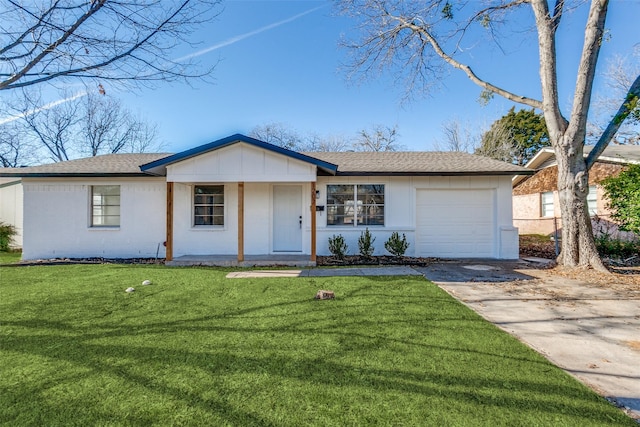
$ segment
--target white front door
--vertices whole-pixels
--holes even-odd
[[[277,185],[273,187],[273,252],[302,252],[302,187],[299,185]]]

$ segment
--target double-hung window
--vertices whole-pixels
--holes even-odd
[[[193,222],[194,226],[224,226],[224,185],[195,185],[194,190],[193,202],[194,204],[194,218]]]
[[[554,194],[551,190],[551,192],[545,192],[541,194],[541,217],[554,217]]]
[[[96,185],[91,187],[91,227],[116,227],[120,226],[120,185]]]
[[[355,226],[384,225],[384,185],[380,184],[358,184],[354,185],[327,185],[327,226]]]

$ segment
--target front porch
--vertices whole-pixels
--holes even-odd
[[[243,260],[239,260],[237,256],[233,255],[183,255],[166,261],[164,265],[171,266],[208,266],[231,267],[281,266],[296,267],[311,267],[316,266],[315,260],[311,260],[309,255],[245,255]]]

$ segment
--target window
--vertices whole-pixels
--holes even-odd
[[[91,227],[118,227],[120,224],[120,186],[116,185],[98,185],[91,187],[92,212],[91,219]]]
[[[363,184],[361,185],[327,185],[327,226],[333,226],[384,225],[384,185]]]
[[[590,216],[597,215],[597,186],[593,185],[589,187],[589,191],[587,197],[587,201],[588,211]]]
[[[194,226],[224,226],[224,185],[198,186],[194,187]]]
[[[554,192],[545,192],[541,194],[541,217],[554,217]]]

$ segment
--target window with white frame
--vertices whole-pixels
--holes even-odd
[[[91,227],[116,227],[120,226],[120,185],[95,185],[91,187]]]
[[[193,198],[194,208],[193,210],[194,216],[193,226],[224,226],[224,185],[196,185],[194,188],[194,194]]]
[[[541,194],[541,217],[554,217],[554,192],[545,192]]]
[[[597,187],[596,185],[593,185],[589,186],[589,191],[587,197],[587,201],[588,211],[590,216],[597,215]]]
[[[327,226],[367,226],[384,225],[384,201],[385,197],[383,184],[357,184],[353,185],[327,185]]]

